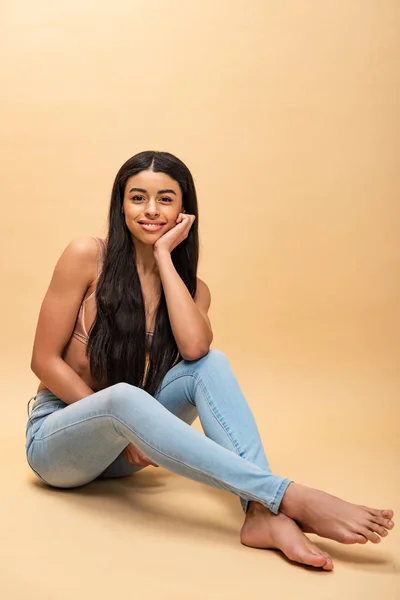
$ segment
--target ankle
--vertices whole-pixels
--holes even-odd
[[[250,518],[263,515],[268,514],[270,513],[269,509],[260,503],[255,501],[250,501],[248,507],[246,515],[246,517]]]
[[[250,501],[248,505],[248,510],[254,510],[261,509],[265,509],[265,506],[260,503],[256,501]]]
[[[279,510],[287,516],[293,519],[298,519],[299,507],[298,484],[291,482],[287,488],[281,501]]]

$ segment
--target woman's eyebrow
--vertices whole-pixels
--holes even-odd
[[[166,189],[162,190],[159,190],[158,194],[168,193],[172,193],[172,194],[176,195],[176,192],[174,190],[170,189]]]
[[[176,195],[176,193],[174,190],[170,189],[163,189],[165,190],[160,190],[159,189],[158,194],[169,193]],[[135,188],[130,189],[128,193],[135,191],[143,193],[148,193],[147,190],[146,190],[142,188],[137,188],[133,187]]]

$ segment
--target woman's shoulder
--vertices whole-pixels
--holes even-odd
[[[67,246],[65,250],[73,257],[84,259],[95,259],[98,257],[99,249],[104,248],[105,246],[105,241],[101,238],[90,236],[80,236],[72,239]]]
[[[83,271],[90,273],[97,270],[100,254],[104,245],[104,240],[90,236],[80,236],[72,239],[65,248],[59,260],[61,262],[65,265],[69,265],[73,269],[76,267]]]

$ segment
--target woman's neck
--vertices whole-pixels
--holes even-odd
[[[146,278],[156,276],[159,274],[158,266],[154,257],[153,249],[153,245],[143,244],[134,238],[133,242],[135,247],[136,257],[136,264],[137,270],[139,275]]]

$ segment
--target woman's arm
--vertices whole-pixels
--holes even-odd
[[[75,402],[93,393],[93,391],[82,379],[62,358],[63,351],[72,334],[81,302],[88,288],[96,275],[97,255],[98,249],[94,238],[80,238],[72,241],[64,251],[57,263],[49,287],[42,304],[39,316],[32,353],[31,368],[35,374],[55,395],[68,404]]]
[[[198,279],[197,293],[194,300],[175,268],[169,251],[154,251],[166,300],[171,327],[180,353],[185,360],[195,360],[207,354],[213,339],[213,335],[210,322],[207,315],[211,300],[209,289],[204,282]]]

